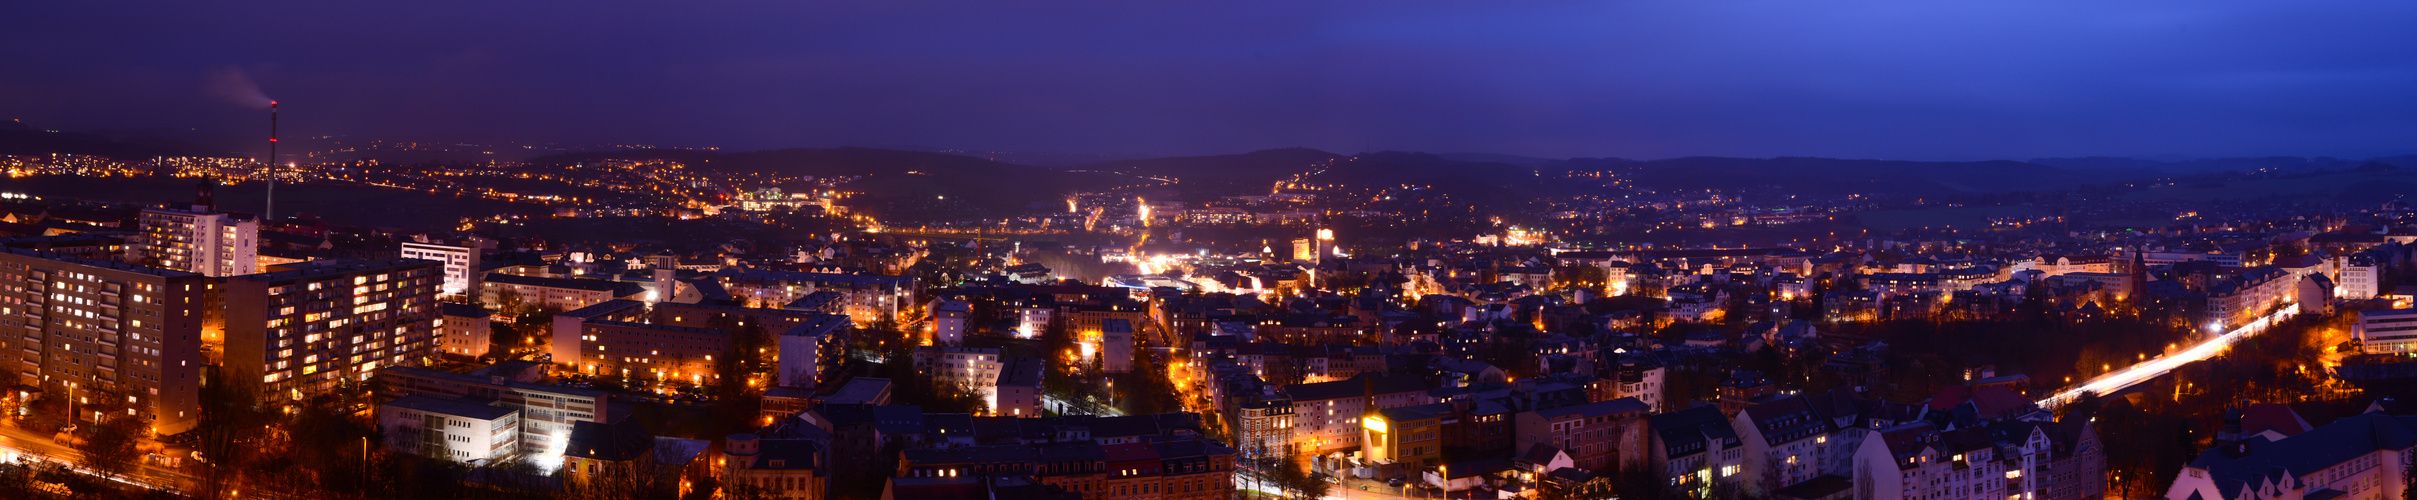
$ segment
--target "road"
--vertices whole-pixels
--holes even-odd
[[[1326,496],[1319,500],[1423,500],[1429,497],[1407,497],[1395,494],[1399,491],[1380,482],[1357,479],[1350,479],[1341,484],[1331,485]],[[1257,474],[1249,469],[1236,467],[1232,480],[1236,491],[1256,491],[1267,495],[1280,497],[1285,494],[1276,486],[1273,480],[1254,480]],[[1360,485],[1370,485],[1369,490],[1363,491],[1356,489]]]
[[[2218,355],[2240,340],[2261,333],[2273,325],[2298,313],[2299,307],[2296,303],[2284,307],[2270,315],[2204,341],[2185,350],[2167,354],[2106,373],[2060,392],[2037,403],[2044,408],[2054,408],[2070,402],[2085,393],[2101,395],[2109,394],[2165,375],[2182,366]]]
[[[81,472],[91,473],[77,464],[82,454],[70,447],[54,443],[49,437],[25,430],[0,424],[0,454],[7,455],[1,458],[38,457],[43,460],[67,465]],[[146,463],[138,466],[134,474],[116,479],[120,482],[146,488],[172,491],[185,491],[186,487],[196,483],[195,478],[173,469]]]

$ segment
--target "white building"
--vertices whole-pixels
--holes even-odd
[[[2341,267],[2336,296],[2344,300],[2365,300],[2374,298],[2380,294],[2384,267],[2384,262],[2372,253],[2363,252],[2349,258]]]
[[[1101,366],[1106,373],[1126,373],[1131,371],[1134,360],[1135,338],[1135,329],[1137,325],[1130,321],[1118,319],[1109,319],[1102,322],[1100,353],[1102,357]]]
[[[1731,424],[1744,449],[1744,456],[1741,462],[1745,488],[1750,496],[1769,495],[1776,490],[1810,480],[1823,474],[1821,463],[1831,452],[1832,421],[1818,414],[1803,397],[1787,397],[1746,408],[1731,420]]]
[[[478,248],[427,243],[405,242],[400,245],[400,257],[405,258],[437,261],[442,263],[443,279],[440,289],[440,295],[467,295],[476,290],[480,263],[480,252]]]
[[[2362,343],[2364,352],[2373,354],[2406,353],[2417,350],[2417,309],[2394,309],[2390,310],[2359,310],[2358,320],[2353,326],[2353,337]]]
[[[914,363],[917,371],[938,382],[963,384],[975,392],[992,408],[998,408],[996,386],[1003,368],[999,349],[946,346],[926,346],[916,349]]]
[[[198,273],[211,277],[225,277],[258,273],[259,224],[257,220],[237,219],[227,214],[202,212],[169,208],[145,209],[139,217],[142,240],[140,245],[142,257],[156,260],[156,267]]]
[[[778,348],[776,382],[781,387],[814,388],[820,381],[824,350],[841,349],[841,335],[853,324],[846,315],[826,315],[803,322],[780,335],[777,340]]]
[[[934,300],[929,307],[933,330],[933,342],[944,345],[957,345],[963,342],[971,307],[969,303],[960,301]]]
[[[487,463],[507,459],[517,452],[520,429],[520,411],[512,408],[479,404],[463,400],[412,395],[381,404],[378,411],[379,427],[384,433],[387,448],[394,451],[461,462]]]
[[[444,303],[439,306],[442,314],[437,324],[440,334],[438,350],[447,354],[475,357],[485,356],[490,351],[492,333],[491,312],[474,304]]]

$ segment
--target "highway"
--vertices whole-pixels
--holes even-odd
[[[2240,326],[2222,335],[2211,338],[2187,349],[2144,361],[2106,373],[2064,390],[2037,403],[2042,407],[2052,409],[2074,400],[2084,394],[2106,395],[2165,375],[2182,366],[2216,356],[2240,340],[2261,333],[2276,323],[2297,314],[2301,308],[2295,303],[2286,306],[2267,316]]]

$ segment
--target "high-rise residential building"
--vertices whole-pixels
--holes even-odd
[[[142,256],[157,267],[197,273],[212,277],[228,277],[258,272],[259,222],[255,219],[238,217],[230,214],[208,212],[205,207],[195,206],[196,210],[169,208],[145,209],[139,216]]]
[[[405,242],[400,245],[400,257],[408,259],[421,259],[442,262],[443,279],[439,294],[449,296],[466,296],[478,290],[478,279],[480,275],[480,251],[479,247],[413,242]]]
[[[0,247],[0,332],[0,367],[15,375],[18,384],[41,387],[46,397],[91,398],[100,396],[123,397],[136,416],[150,419],[158,433],[169,434],[186,431],[196,425],[201,368],[201,332],[210,280],[200,274],[63,255],[27,249]]]
[[[300,398],[325,392],[340,386],[365,381],[380,367],[411,365],[432,354],[437,345],[439,315],[436,298],[441,272],[438,262],[416,259],[328,260],[282,265],[269,272],[228,278],[220,287],[220,298],[226,310],[223,367],[231,378],[262,381],[264,396]]]

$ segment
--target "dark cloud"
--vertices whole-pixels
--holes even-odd
[[[808,145],[918,145],[1034,151],[1182,154],[1293,146],[1495,152],[1547,156],[1805,155],[1929,159],[2097,155],[2369,155],[2416,150],[2417,4],[2403,2],[2065,1],[1938,1],[1226,2],[653,2],[600,0],[575,2],[21,2],[0,19],[0,116],[67,128],[256,128],[257,118],[212,90],[244,75],[284,103],[289,129],[298,133],[451,140],[629,141],[750,148]]]

